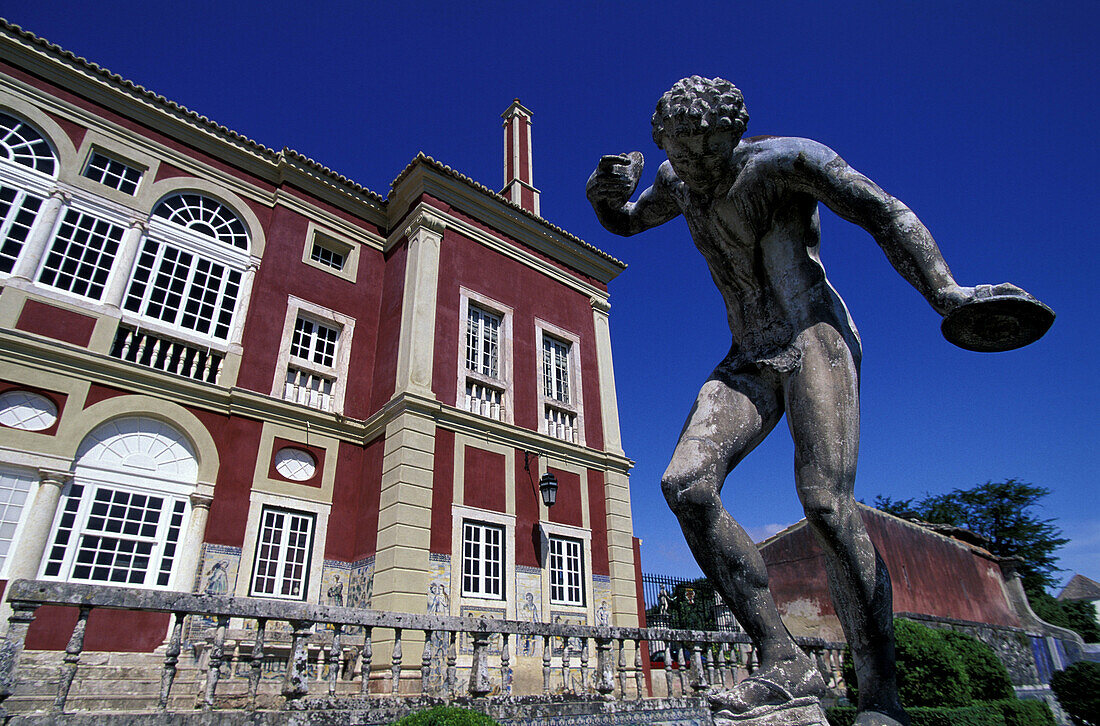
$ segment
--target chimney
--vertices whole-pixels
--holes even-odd
[[[517,97],[502,115],[504,122],[504,187],[501,194],[528,211],[540,216],[539,192],[533,185],[531,150],[531,111],[522,105]]]

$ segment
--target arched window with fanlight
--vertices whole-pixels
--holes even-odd
[[[246,227],[237,214],[221,202],[196,192],[181,192],[165,197],[153,209],[148,232],[141,245],[123,304],[124,311],[185,331],[218,341],[228,341],[241,291],[243,275],[249,263],[250,236]]]
[[[197,484],[198,463],[192,445],[177,429],[161,420],[142,416],[127,416],[103,423],[86,436],[78,450],[72,480],[65,486],[39,576],[49,579],[139,587],[171,587],[190,505],[189,496]]]
[[[7,113],[0,112],[0,273],[11,273],[25,248],[43,205],[57,177],[59,165],[55,151],[41,132],[23,120]]]

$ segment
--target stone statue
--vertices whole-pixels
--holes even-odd
[[[770,592],[765,564],[751,539],[725,509],[719,495],[729,471],[771,432],[785,412],[795,447],[796,486],[809,524],[824,549],[830,590],[853,656],[859,684],[859,726],[908,724],[897,693],[889,574],[867,535],[853,496],[859,433],[860,338],[844,304],[827,279],[819,256],[819,202],[870,232],[893,266],[945,318],[943,333],[960,346],[981,350],[1005,350],[1041,337],[1054,319],[1050,310],[1015,285],[964,287],[957,284],[930,233],[908,208],[851,167],[831,149],[808,139],[763,136],[742,139],[748,118],[741,92],[726,80],[695,77],[680,80],[660,100],[652,118],[653,140],[667,155],[652,186],[630,203],[644,164],[641,152],[603,157],[588,182],[586,192],[603,227],[616,234],[630,236],[683,215],[725,303],[733,345],[700,390],[661,482],[664,495],[680,522],[691,551],[757,647],[761,667],[734,688],[710,695],[717,717],[742,720],[803,706],[824,694],[824,682],[812,660],[797,647],[782,621]]]

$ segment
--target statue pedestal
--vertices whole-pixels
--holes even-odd
[[[778,707],[765,713],[759,713],[755,714],[751,711],[742,715],[734,715],[727,711],[719,711],[713,714],[715,726],[829,726],[824,712],[818,703]],[[763,709],[753,709],[758,712]]]

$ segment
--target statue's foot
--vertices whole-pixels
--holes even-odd
[[[854,726],[909,726],[909,721],[903,712],[894,715],[900,716],[903,720],[898,719],[877,711],[863,711],[859,713],[854,721]]]
[[[708,699],[716,716],[740,716],[744,717],[762,715],[778,709],[803,706],[816,703],[825,692],[825,684],[818,670],[806,658],[782,662],[771,668],[753,674],[729,690],[711,693]]]

